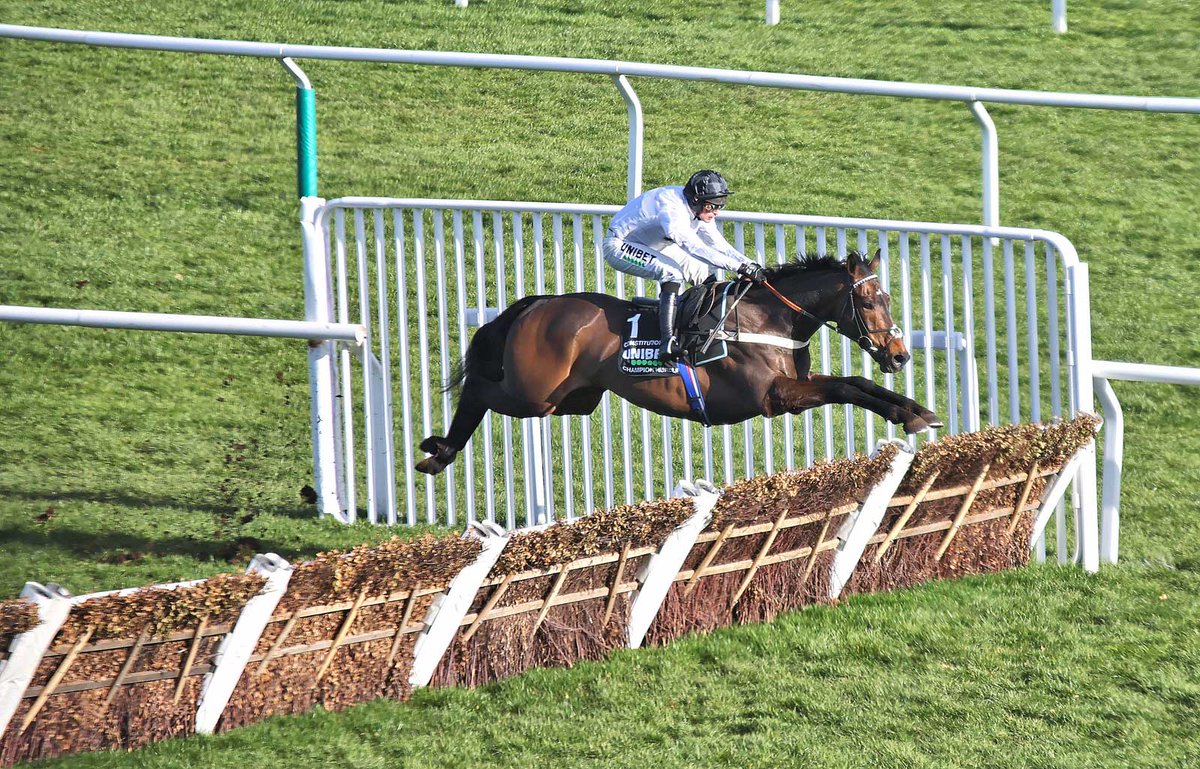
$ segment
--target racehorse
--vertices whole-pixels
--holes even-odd
[[[861,376],[838,377],[812,373],[807,341],[823,323],[862,346],[885,374],[899,371],[912,357],[890,315],[890,298],[878,280],[879,251],[871,258],[852,251],[844,263],[830,257],[810,258],[766,270],[764,282],[747,288],[736,309],[736,331],[754,342],[731,341],[727,356],[696,369],[711,424],[734,424],[753,417],[795,413],[829,404],[852,404],[871,411],[913,433],[942,424],[932,411]],[[620,371],[622,332],[634,311],[629,301],[598,293],[578,293],[555,296],[528,296],[516,302],[478,330],[448,388],[462,384],[448,436],[429,436],[419,446],[430,455],[416,465],[419,471],[436,475],[455,459],[489,410],[516,418],[591,414],[606,390],[658,414],[701,421],[690,405],[680,376],[634,377]]]

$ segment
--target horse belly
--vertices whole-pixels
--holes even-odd
[[[687,418],[693,416],[687,401],[686,392],[678,376],[636,379],[619,371],[614,360],[613,367],[618,381],[612,382],[609,388],[617,395],[632,404],[662,415],[672,417]]]

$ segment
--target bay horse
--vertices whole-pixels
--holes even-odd
[[[860,345],[886,374],[899,371],[911,357],[890,314],[890,298],[877,278],[879,251],[870,258],[852,251],[844,263],[830,257],[815,257],[766,270],[764,283],[749,287],[736,308],[737,330],[756,341],[728,343],[728,356],[696,369],[712,424],[734,424],[753,417],[797,413],[828,404],[850,404],[867,409],[913,433],[942,424],[932,411],[861,376],[839,377],[813,373],[807,341],[823,323]],[[489,410],[517,418],[592,414],[605,390],[660,415],[697,420],[679,376],[635,377],[620,372],[622,330],[634,311],[629,301],[596,292],[521,298],[475,332],[461,365],[446,387],[462,386],[448,436],[428,436],[419,447],[430,455],[415,466],[420,472],[438,474],[455,459]]]

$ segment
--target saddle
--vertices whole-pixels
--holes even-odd
[[[728,355],[728,344],[720,338],[720,332],[705,351],[701,349],[713,331],[721,325],[732,299],[735,282],[708,282],[690,288],[681,295],[677,317],[677,334],[687,361],[697,367],[722,359]],[[661,342],[659,330],[659,303],[656,298],[634,297],[630,302],[630,310],[622,336],[621,372],[636,376],[668,376],[677,374],[675,365],[664,365],[658,358],[658,350]]]

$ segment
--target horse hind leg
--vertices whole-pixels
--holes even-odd
[[[489,409],[480,387],[474,377],[468,377],[461,391],[447,436],[432,435],[426,438],[419,444],[419,448],[431,455],[416,464],[416,469],[420,472],[432,475],[440,474],[454,460],[483,420]]]
[[[442,472],[456,457],[477,429],[489,410],[509,416],[521,418],[545,416],[555,411],[553,404],[528,402],[511,396],[504,392],[500,384],[475,377],[468,377],[464,384],[447,436],[430,435],[420,443],[419,448],[431,455],[416,465],[418,471],[432,475]]]

